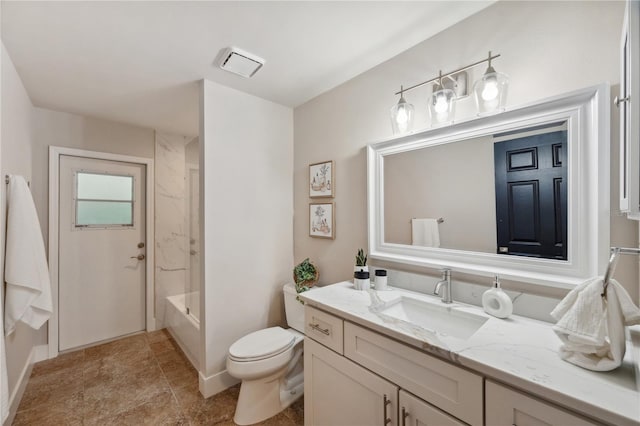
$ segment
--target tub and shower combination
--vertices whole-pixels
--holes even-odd
[[[200,337],[199,321],[187,302],[191,299],[195,298],[194,294],[188,293],[166,297],[166,308],[165,312],[167,329],[179,345],[194,367],[199,370]]]
[[[184,293],[166,297],[165,324],[168,330],[196,369],[199,370],[200,346],[200,332],[199,328],[200,310],[200,262],[199,245],[200,237],[199,214],[199,140],[195,138],[185,146],[185,225],[186,268],[184,278]]]

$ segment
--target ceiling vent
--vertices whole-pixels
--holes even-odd
[[[265,60],[257,56],[234,47],[230,47],[225,49],[221,57],[220,66],[221,69],[234,73],[246,78],[252,77],[264,64]]]

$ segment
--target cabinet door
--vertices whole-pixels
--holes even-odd
[[[440,410],[403,390],[399,391],[399,405],[400,409],[399,416],[399,422],[401,426],[465,426],[466,424]]]
[[[397,399],[398,387],[361,367],[310,339],[305,339],[304,348],[305,414],[305,425],[319,426],[348,425],[352,426],[397,425]]]
[[[372,371],[390,380],[400,387],[469,424],[479,426],[483,425],[483,377],[436,358],[416,349],[354,324],[345,321],[344,331],[345,335],[344,350],[345,356]]]
[[[565,410],[503,386],[487,380],[485,384],[486,412],[486,426],[493,426],[508,425],[525,426],[595,426],[596,424]]]

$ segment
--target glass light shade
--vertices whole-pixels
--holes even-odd
[[[412,104],[407,103],[405,99],[401,96],[400,101],[391,108],[390,112],[393,134],[399,134],[411,131],[413,127],[414,107]]]
[[[434,92],[431,96],[429,102],[429,112],[432,125],[436,125],[448,123],[454,120],[456,98],[454,90],[448,89],[442,89]]]
[[[478,115],[490,114],[504,110],[506,101],[509,79],[507,75],[499,72],[488,72],[479,80],[474,85],[474,95],[478,112]]]

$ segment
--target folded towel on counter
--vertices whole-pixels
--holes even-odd
[[[418,219],[414,218],[411,222],[412,226],[412,245],[418,246],[435,247],[440,247],[439,229],[437,219],[426,218]]]
[[[14,331],[17,322],[21,321],[35,329],[39,329],[49,318],[52,312],[52,300],[49,273],[41,230],[32,196],[25,179],[20,176],[11,176],[7,194],[7,222],[5,264],[6,297],[5,304],[5,322],[4,327],[6,335],[10,335]]]
[[[551,314],[558,321],[552,328],[560,338],[563,344],[560,349],[560,355],[562,359],[584,368],[596,371],[610,371],[621,365],[626,350],[625,333],[625,325],[631,325],[640,324],[640,309],[635,306],[625,289],[616,281],[610,278],[606,293],[606,299],[602,297],[603,283],[603,278],[599,277],[585,282],[574,289],[558,304]]]

